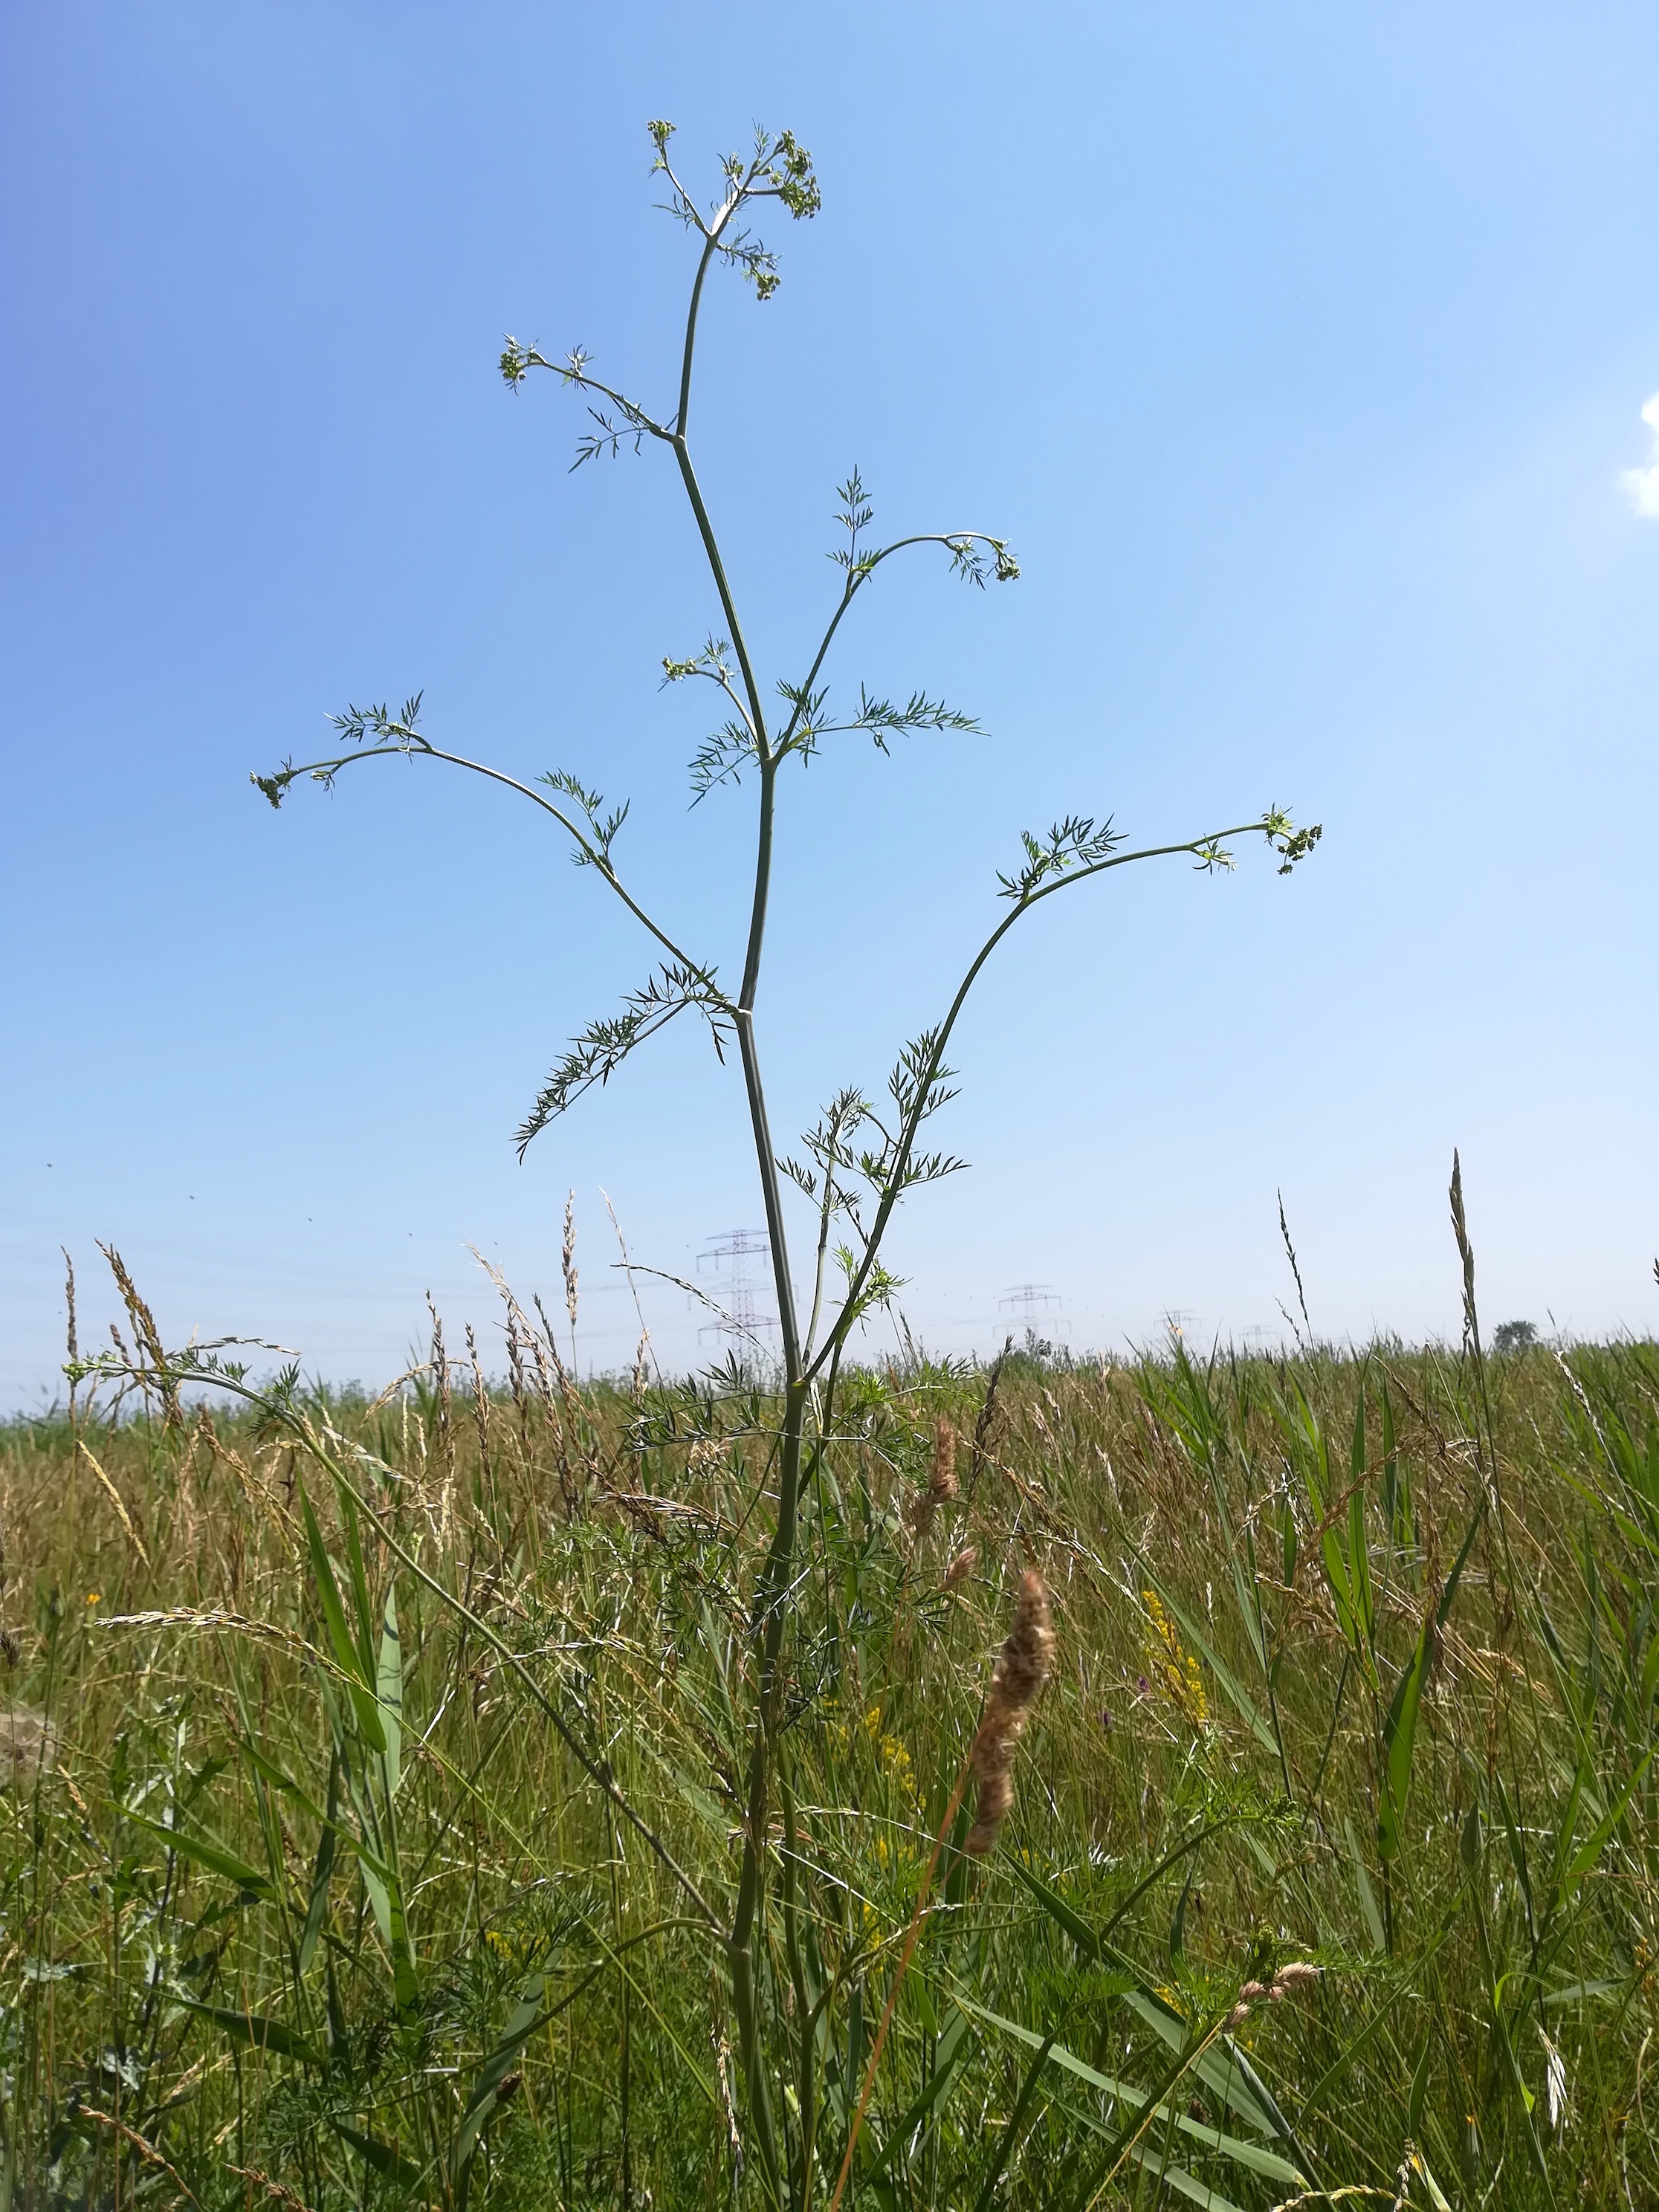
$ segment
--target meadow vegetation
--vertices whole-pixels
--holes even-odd
[[[784,2186],[805,2202],[878,2206],[1653,2203],[1659,2163],[1650,2063],[1659,2011],[1659,1794],[1651,1769],[1659,1662],[1659,1350],[1641,1342],[1481,1355],[1463,1348],[1198,1357],[1180,1342],[1139,1361],[886,1365],[843,1376],[836,1441],[805,1485],[803,1569],[789,1612],[761,1978]],[[756,1582],[773,1532],[780,1401],[764,1376],[579,1382],[550,1327],[502,1292],[495,1384],[442,1343],[385,1398],[345,1401],[289,1378],[192,1403],[137,1291],[125,1278],[127,1388],[3,1431],[6,1699],[19,1715],[0,1812],[0,2002],[7,2206],[763,2205],[732,2021],[726,1912],[744,1853]],[[997,1656],[1035,1574],[1052,1632],[998,1805],[969,1769]]]
[[[0,2207],[727,2207],[779,2212],[1110,2206],[1653,2203],[1656,2145],[1644,2090],[1655,2018],[1659,1368],[1652,1346],[1482,1348],[1459,1175],[1450,1194],[1465,1310],[1457,1350],[1195,1358],[1180,1341],[1135,1363],[868,1361],[869,1322],[899,1291],[884,1249],[897,1207],[962,1166],[931,1128],[955,1093],[946,1054],[981,972],[1036,906],[1158,860],[1221,875],[1247,838],[1289,875],[1319,838],[1282,810],[1135,848],[1097,814],[1022,833],[954,992],[876,1085],[844,1085],[788,1157],[772,1139],[757,1014],[785,781],[827,744],[975,733],[975,720],[927,690],[830,690],[855,603],[894,557],[930,554],[974,586],[1018,577],[1006,543],[975,527],[877,539],[859,471],[842,485],[830,590],[811,657],[769,681],[747,636],[690,442],[698,321],[709,272],[734,270],[764,302],[779,281],[756,210],[811,220],[822,204],[811,157],[790,133],[759,133],[704,210],[674,171],[670,124],[653,123],[653,168],[695,252],[674,392],[661,404],[509,338],[500,368],[514,390],[545,371],[587,403],[578,462],[643,449],[672,465],[721,627],[661,666],[725,717],[690,763],[695,802],[744,784],[754,807],[753,894],[724,967],[621,873],[626,814],[563,767],[529,781],[427,734],[419,702],[344,711],[331,755],[253,778],[270,804],[388,759],[478,775],[557,827],[579,866],[646,933],[655,968],[556,1062],[518,1133],[520,1148],[684,1015],[736,1065],[773,1269],[776,1351],[695,1377],[580,1378],[572,1236],[564,1250],[568,1335],[496,1280],[498,1336],[443,1340],[378,1399],[334,1395],[245,1345],[168,1342],[116,1254],[113,1350],[69,1349],[63,1411],[0,1433],[8,1713],[0,1742]]]

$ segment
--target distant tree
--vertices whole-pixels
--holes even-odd
[[[1495,1330],[1492,1341],[1494,1351],[1499,1354],[1527,1350],[1539,1341],[1539,1331],[1536,1325],[1527,1320],[1510,1320],[1498,1325]]]

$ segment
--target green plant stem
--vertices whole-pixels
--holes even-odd
[[[799,1376],[787,1384],[781,1448],[778,1522],[758,1583],[755,1609],[761,1638],[759,1675],[748,1774],[745,1837],[729,1948],[732,1966],[733,2003],[752,2122],[771,2193],[781,2203],[781,2175],[764,2063],[764,2042],[756,1974],[757,1940],[763,1908],[764,1874],[770,1778],[776,1752],[776,1731],[782,1683],[782,1647],[797,1531],[802,1442],[809,1385]]]

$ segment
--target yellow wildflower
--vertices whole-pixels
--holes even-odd
[[[1192,1726],[1201,1729],[1208,1724],[1207,1697],[1196,1657],[1183,1648],[1167,1611],[1155,1590],[1148,1589],[1141,1592],[1152,1631],[1146,1644],[1147,1673]]]

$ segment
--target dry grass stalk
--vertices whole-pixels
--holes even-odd
[[[295,1631],[275,1623],[259,1620],[224,1607],[179,1607],[97,1617],[94,1625],[100,1632],[121,1628],[176,1627],[202,1629],[225,1629],[266,1640],[337,1675],[340,1671],[324,1652]]]
[[[528,1445],[528,1406],[526,1393],[522,1355],[514,1309],[509,1304],[506,1330],[506,1337],[510,1389],[518,1420],[521,1445]]]
[[[978,1815],[963,1848],[975,1856],[988,1850],[1012,1801],[1009,1771],[1014,1751],[1032,1705],[1050,1669],[1054,1643],[1047,1590],[1040,1575],[1030,1570],[1023,1574],[1013,1626],[997,1661],[981,1724],[957,1778],[927,1864],[864,2074],[862,2088],[828,2212],[838,2212],[898,1998],[929,1904],[939,1859],[970,1779],[979,1782]],[[953,1484],[954,1437],[952,1434],[950,1462]],[[940,1439],[949,1425],[940,1421]]]
[[[66,1348],[68,1363],[71,1370],[79,1364],[79,1350],[74,1267],[72,1258],[66,1247],[60,1247],[65,1262]],[[68,1393],[68,1412],[72,1430],[76,1420],[77,1410],[76,1397],[76,1382],[70,1377]]]
[[[435,1391],[441,1486],[436,1520],[436,1532],[440,1544],[447,1545],[453,1516],[455,1461],[450,1371],[441,1318],[428,1288],[425,1299],[432,1322],[431,1365]]]
[[[529,1344],[535,1369],[537,1387],[550,1425],[556,1426],[558,1417],[553,1391],[551,1376],[539,1333],[529,1325],[526,1319],[525,1324],[526,1339]]]
[[[489,1411],[486,1384],[473,1328],[469,1322],[465,1329],[471,1379],[475,1425],[477,1432],[482,1480],[487,1488],[491,1478],[489,1414]]]
[[[945,1843],[954,1824],[973,1771],[971,1751],[958,1773],[918,1887],[916,1898],[865,2069],[862,2086],[828,2212],[838,2212],[847,2187],[853,2160],[902,1987],[931,1902],[934,1881]]]
[[[225,2171],[252,2183],[278,2202],[294,2209],[294,2212],[312,2212],[303,2198],[258,2167],[227,2165]]]
[[[1012,1338],[1011,1334],[988,1372],[985,1392],[970,1442],[968,1500],[970,1505],[980,1479],[988,1458],[993,1435],[999,1416],[998,1394],[1005,1364],[1012,1349]]]
[[[147,1566],[151,1565],[149,1554],[131,1516],[115,1485],[83,1439],[77,1439],[77,1450],[112,1500],[125,1531]]]
[[[558,1352],[552,1327],[538,1293],[534,1300],[545,1332],[547,1351],[552,1364],[565,1419],[556,1441],[562,1487],[568,1516],[573,1516],[580,1502],[580,1491],[572,1471],[566,1445],[566,1434],[580,1450],[583,1448],[583,1408],[573,1377]],[[598,1453],[592,1440],[592,1424],[587,1424],[590,1439],[585,1450],[586,1476],[591,1482],[600,1472]]]
[[[154,1371],[156,1387],[162,1399],[165,1423],[169,1428],[182,1426],[183,1413],[176,1384],[167,1377],[167,1360],[161,1334],[151,1310],[139,1293],[117,1249],[100,1243],[99,1247],[109,1264],[131,1321],[142,1358]]]
[[[78,2116],[109,2129],[130,2142],[145,2162],[161,2170],[191,2203],[199,2209],[199,2200],[169,2160],[150,2142],[118,2117],[89,2106],[81,2106]]]
[[[441,1318],[429,1290],[424,1294],[432,1325],[430,1361],[436,1394],[441,1447],[453,1473],[452,1415],[450,1371]]]
[[[983,1717],[970,1753],[970,1766],[978,1788],[975,1821],[963,1846],[969,1856],[982,1856],[991,1850],[1013,1801],[1012,1763],[1032,1708],[1051,1668],[1055,1642],[1047,1589],[1040,1575],[1030,1569],[1023,1574],[1013,1625],[997,1660]]]

